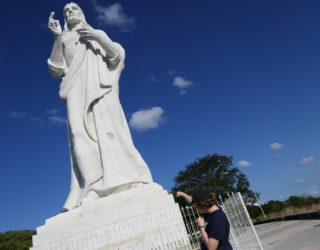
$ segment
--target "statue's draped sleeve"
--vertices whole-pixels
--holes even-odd
[[[47,61],[50,75],[55,78],[59,78],[64,77],[67,71],[67,67],[65,61],[66,60],[62,60],[64,61],[63,65],[57,65],[50,60],[50,58],[49,57]]]

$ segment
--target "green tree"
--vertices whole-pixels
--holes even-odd
[[[232,165],[233,158],[229,156],[214,154],[212,155],[208,155],[198,159],[194,162],[186,166],[184,170],[180,171],[174,179],[175,184],[172,190],[174,192],[178,190],[181,190],[187,193],[192,193],[196,189],[202,187],[207,187],[217,194],[223,197],[232,192],[241,192],[247,201],[254,201],[254,193],[249,188],[250,184],[246,176],[237,167],[233,167]]]
[[[32,245],[32,237],[35,233],[35,231],[27,230],[23,230],[19,231],[10,231],[2,233],[0,233],[0,249],[3,250],[28,250]]]
[[[239,172],[238,176],[237,174],[236,191],[241,193],[246,203],[250,203],[253,204],[258,201],[255,199],[260,196],[258,193],[255,193],[249,189],[250,185],[249,181],[245,174],[241,172]]]
[[[260,207],[253,205],[249,205],[248,207],[247,205],[247,210],[250,215],[251,218],[257,218],[257,217],[262,215],[262,213]]]
[[[320,202],[320,197],[317,198],[312,196],[308,196],[306,197],[305,198],[305,206],[310,209],[312,205]]]
[[[280,212],[282,210],[286,208],[286,202],[284,202],[277,200],[271,200],[266,203],[267,204],[262,205],[262,207],[266,214],[268,214],[276,212]]]
[[[287,199],[287,203],[292,206],[295,207],[299,208],[303,207],[306,203],[306,201],[304,197],[295,196],[291,196]]]

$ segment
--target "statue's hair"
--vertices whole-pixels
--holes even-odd
[[[69,2],[71,3],[67,3],[64,7],[64,10],[67,5],[76,5],[78,7],[80,11],[80,15],[81,21],[82,26],[87,27],[91,27],[87,22],[85,18],[85,16],[82,10],[79,5],[73,2]],[[64,26],[63,33],[69,32],[70,30],[70,29],[67,22],[65,16],[64,18]]]

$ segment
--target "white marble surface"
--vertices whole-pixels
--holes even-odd
[[[45,224],[37,229],[37,235],[33,237],[33,246],[32,250],[75,249],[150,249],[190,249],[188,237],[178,205],[174,203],[172,195],[168,195],[166,191],[160,186],[156,184],[147,184],[116,194],[90,202],[80,207],[65,213],[60,214],[51,218],[47,219]]]

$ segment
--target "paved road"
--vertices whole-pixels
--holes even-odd
[[[320,250],[320,222],[319,218],[314,220],[297,220],[289,221],[275,222],[257,225],[255,227],[260,239],[263,246],[265,250]]]

